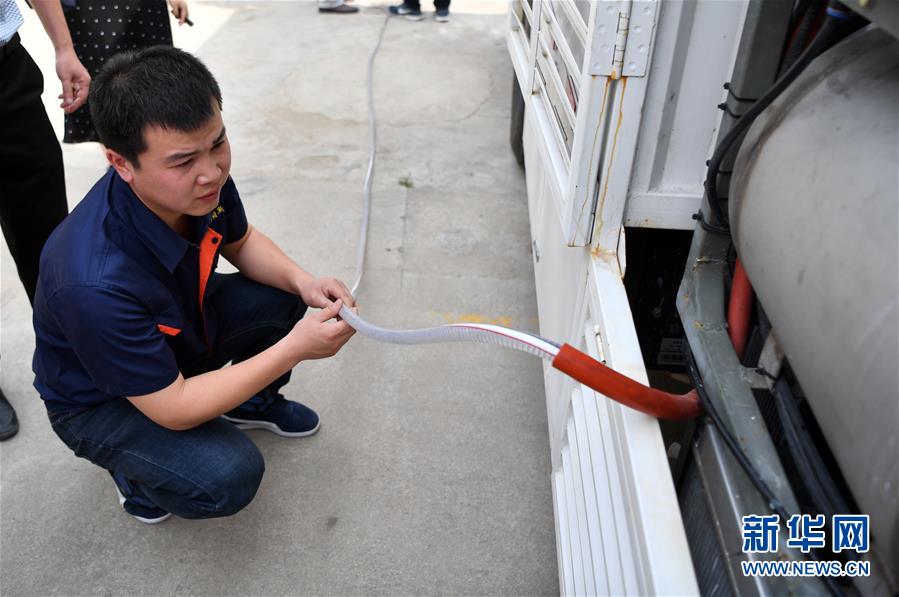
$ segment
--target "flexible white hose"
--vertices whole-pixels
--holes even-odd
[[[560,348],[552,342],[532,334],[494,325],[469,323],[444,325],[435,327],[405,330],[393,330],[378,327],[366,321],[344,305],[339,312],[340,317],[358,332],[377,341],[396,344],[419,344],[453,342],[474,342],[497,345],[518,350],[551,361],[555,358]]]
[[[559,346],[536,335],[489,324],[451,324],[429,328],[406,330],[392,330],[378,327],[367,322],[346,306],[341,306],[340,317],[361,334],[378,341],[397,344],[421,344],[465,341],[497,345],[515,349],[549,360],[555,358],[559,351]],[[363,209],[357,253],[357,265],[355,278],[350,293],[355,296],[363,276],[366,251],[368,226],[370,218],[371,191],[376,151],[376,123],[373,90],[373,79],[374,61],[381,46],[390,15],[388,14],[380,30],[377,43],[369,58],[367,77],[369,136],[369,160],[363,188]]]
[[[382,43],[385,31],[390,18],[389,13],[384,21],[380,31],[377,43],[369,58],[367,76],[368,120],[369,124],[369,159],[363,189],[363,212],[360,227],[359,243],[357,247],[357,262],[355,278],[350,292],[355,296],[363,276],[367,243],[367,237],[371,200],[371,185],[374,172],[376,149],[376,126],[375,109],[373,93],[373,79],[374,61]]]

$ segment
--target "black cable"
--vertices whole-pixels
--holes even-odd
[[[730,82],[723,83],[723,88],[728,91],[728,95],[736,101],[742,103],[752,103],[758,101],[758,98],[744,98],[738,95],[733,91],[732,86]]]
[[[792,36],[791,43],[784,56],[777,76],[779,76],[791,67],[800,56],[803,50],[807,45],[809,37],[812,33],[814,28],[826,6],[826,2],[819,1],[809,5],[805,11],[799,14],[798,19],[793,22],[790,29]]]
[[[811,0],[797,0],[792,11],[789,27],[790,32],[794,30],[811,3]]]
[[[781,376],[774,384],[772,393],[774,397],[787,445],[801,479],[817,511],[831,517],[835,514],[850,512],[850,510],[819,454],[810,435],[803,422],[794,397],[785,378]]]
[[[702,211],[700,210],[690,216],[692,219],[698,221],[703,229],[708,232],[729,236],[729,230],[706,222]]]
[[[741,118],[743,114],[737,114],[731,110],[729,105],[726,101],[717,105],[717,108],[721,110],[734,119],[737,120]]]
[[[817,512],[830,516],[835,513],[832,503],[816,478],[813,467],[805,450],[800,444],[799,434],[792,419],[786,411],[786,406],[782,386],[786,381],[782,378],[775,382],[773,392],[784,439],[786,440],[787,448],[793,460],[800,479],[807,491],[812,504]]]
[[[780,516],[784,522],[790,518],[784,506],[742,450],[721,417],[708,395],[692,354],[687,342],[684,342],[687,368],[690,377],[698,394],[703,407],[722,439],[750,480],[765,500],[770,510]]]
[[[756,468],[745,454],[720,416],[708,395],[694,359],[689,343],[685,340],[683,344],[688,372],[696,390],[706,414],[711,420],[717,432],[752,483],[767,502],[769,509],[780,517],[781,521],[788,521],[790,516],[786,509],[762,477]],[[832,577],[825,576],[821,577],[832,595],[840,597],[844,595],[843,590]],[[813,550],[808,553],[812,560],[820,561],[819,555]]]
[[[864,19],[855,17],[853,13],[842,10],[838,2],[831,0],[823,26],[810,45],[780,78],[749,108],[742,115],[717,146],[710,160],[705,183],[706,197],[718,225],[723,228],[729,228],[729,222],[722,205],[722,199],[718,196],[717,180],[721,164],[736,140],[741,137],[761,112],[771,104],[805,69],[811,61],[838,40],[861,27],[864,23]]]
[[[723,208],[718,194],[717,181],[719,169],[724,158],[734,143],[749,127],[761,111],[773,102],[823,48],[835,29],[836,24],[834,19],[828,18],[815,40],[803,54],[765,94],[743,114],[743,117],[736,122],[717,146],[710,160],[705,182],[706,194],[710,208],[718,224],[722,227],[729,227],[729,222]]]

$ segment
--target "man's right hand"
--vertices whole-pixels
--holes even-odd
[[[60,106],[66,114],[71,114],[82,106],[88,99],[91,78],[87,70],[78,59],[73,49],[68,48],[57,51],[56,71],[62,86],[62,93],[58,96],[62,101]]]
[[[289,333],[290,343],[297,348],[300,360],[327,358],[336,354],[356,331],[344,321],[336,319],[343,302],[338,299],[325,308],[302,318]]]
[[[76,55],[64,13],[59,0],[36,0],[31,3],[54,47],[56,55],[56,72],[62,85],[62,92],[59,97],[62,101],[60,107],[68,114],[73,112],[79,108],[87,101],[91,77]]]

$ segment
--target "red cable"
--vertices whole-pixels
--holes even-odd
[[[727,318],[729,335],[738,359],[741,359],[748,339],[750,318],[753,296],[753,292],[751,284],[739,258],[735,261],[735,267],[730,295]]]

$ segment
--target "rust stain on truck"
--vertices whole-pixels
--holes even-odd
[[[614,161],[618,138],[624,118],[623,107],[628,78],[624,77],[620,79],[622,88],[619,100],[619,112],[615,130],[613,135],[612,144],[605,176],[603,182],[603,188],[597,204],[596,213],[599,217],[596,220],[595,234],[598,238],[602,230],[603,220],[602,215],[605,199],[607,195],[610,175]]]

